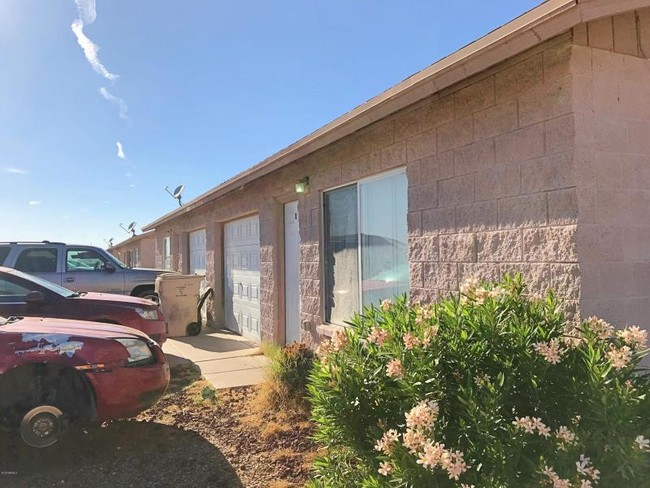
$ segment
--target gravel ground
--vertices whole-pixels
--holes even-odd
[[[194,367],[173,368],[173,382],[167,395],[156,405],[133,420],[116,422],[103,426],[72,429],[66,437],[50,448],[34,449],[24,445],[16,435],[0,433],[0,487],[40,488],[55,487],[208,487],[285,488],[303,486],[309,478],[316,447],[308,438],[313,428],[304,413],[271,410],[261,411],[257,386],[217,391],[215,397],[208,383],[199,378]]]

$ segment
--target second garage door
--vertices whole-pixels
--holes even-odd
[[[256,215],[226,224],[224,230],[224,242],[225,324],[227,328],[259,343],[260,339],[260,265],[259,254],[260,250],[259,237],[259,220]]]

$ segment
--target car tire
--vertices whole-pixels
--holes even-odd
[[[64,432],[64,417],[63,412],[56,407],[49,405],[41,405],[32,409],[24,415],[20,427],[20,432],[22,440],[27,444],[36,448],[43,448],[51,446],[58,441]]]
[[[156,302],[154,303],[159,303],[159,297],[157,293],[154,290],[150,289],[145,289],[136,295],[140,298],[146,299]]]

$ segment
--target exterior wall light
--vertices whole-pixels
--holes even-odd
[[[304,177],[296,182],[295,185],[295,189],[296,193],[301,194],[303,194],[308,193],[309,189],[309,177]]]

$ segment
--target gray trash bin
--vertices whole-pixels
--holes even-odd
[[[174,273],[165,273],[158,276],[155,283],[155,288],[160,300],[160,304],[168,324],[168,337],[181,337],[189,335],[188,330],[188,325],[193,324],[197,324],[197,309],[199,298],[200,285],[204,277],[200,275],[182,275]]]

